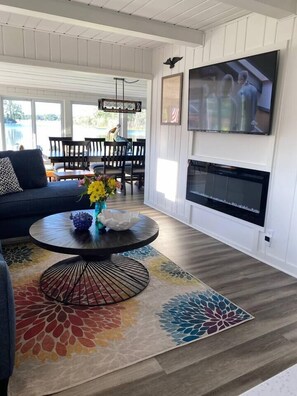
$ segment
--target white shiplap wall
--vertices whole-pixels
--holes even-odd
[[[279,21],[252,13],[248,16],[206,32],[206,42],[203,48],[191,49],[171,46],[155,49],[153,55],[153,102],[150,163],[151,181],[149,191],[146,195],[146,203],[230,245],[297,277],[297,135],[296,131],[297,119],[296,111],[297,75],[296,67],[297,61],[297,27],[296,19],[292,17]],[[256,136],[236,134],[228,135],[187,131],[188,69],[195,67],[268,51],[280,48],[280,63],[272,134],[268,136]],[[240,220],[189,202],[185,200],[187,163],[187,158],[192,158],[262,170],[266,170],[271,172],[265,228],[258,227]],[[161,126],[160,120],[161,76],[184,72],[183,106],[181,126]],[[175,198],[166,197],[165,187],[159,188],[157,181],[163,171],[160,162],[176,163],[178,167],[177,178],[169,172],[163,180],[169,179],[168,189],[172,183],[176,183],[177,187]],[[184,56],[173,70],[163,65],[164,60],[173,56]],[[272,230],[271,247],[264,244],[264,233]]]

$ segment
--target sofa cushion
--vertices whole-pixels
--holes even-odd
[[[46,173],[43,161],[42,154],[41,150],[37,149],[29,149],[31,150],[11,151],[0,151],[0,158],[8,157],[10,159],[20,185],[22,189],[28,189],[44,187],[47,185],[47,180]]]
[[[0,219],[7,219],[22,218],[28,216],[33,217],[37,215],[43,217],[54,213],[63,212],[71,210],[80,209],[82,205],[78,201],[82,190],[77,181],[62,181],[58,182],[50,182],[45,188],[29,189],[22,191],[24,192],[1,196],[0,202]],[[84,201],[84,207],[88,206]]]
[[[6,158],[0,158],[0,172],[1,176],[0,181],[0,195],[4,195],[10,193],[18,192],[23,191],[19,184],[19,182],[16,175],[13,167],[9,158],[5,157]]]

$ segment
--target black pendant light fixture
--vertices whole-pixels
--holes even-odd
[[[98,109],[105,112],[122,113],[132,113],[141,112],[141,108],[142,104],[140,101],[125,100],[124,95],[124,86],[125,82],[126,82],[124,78],[114,78],[115,82],[115,99],[98,99]],[[119,98],[118,91],[118,81],[122,86],[122,94]]]

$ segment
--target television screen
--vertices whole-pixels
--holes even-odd
[[[267,135],[271,133],[271,128],[278,58],[279,50],[270,52],[193,69],[189,70],[188,124],[188,130],[197,131],[230,132]]]

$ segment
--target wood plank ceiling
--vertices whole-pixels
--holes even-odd
[[[103,9],[114,11],[121,14],[145,18],[149,21],[157,21],[162,22],[167,25],[179,26],[196,30],[204,30],[232,20],[245,15],[251,11],[213,0],[129,0],[68,0],[73,4],[78,3]],[[69,36],[116,44],[131,46],[139,48],[153,48],[162,45],[162,42],[154,40],[144,39],[134,36],[103,31],[98,31],[98,29],[87,28],[69,23],[62,23],[58,21],[17,13],[9,12],[1,10],[1,1],[0,3],[0,24],[37,30],[45,32],[65,34]]]

